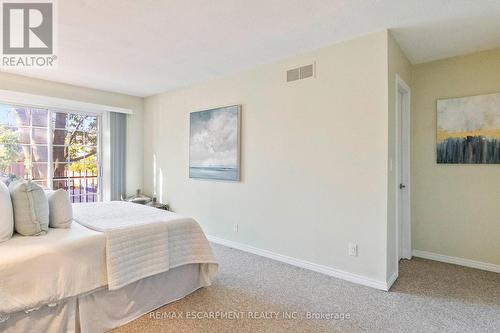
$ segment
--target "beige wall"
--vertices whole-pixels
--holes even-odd
[[[411,89],[412,79],[412,67],[409,61],[395,40],[389,32],[388,34],[388,128],[389,132],[388,143],[388,149],[389,153],[388,160],[388,164],[395,166],[396,156],[396,77],[398,75]],[[387,252],[387,276],[390,277],[397,273],[398,265],[398,255],[396,243],[397,224],[396,213],[396,203],[398,187],[396,167],[392,169],[388,168],[388,195]]]
[[[142,156],[143,142],[143,125],[142,121],[143,103],[143,99],[130,96],[64,84],[0,72],[0,89],[5,90],[17,91],[31,94],[70,99],[85,102],[127,108],[132,109],[135,114],[127,116],[127,181],[126,188],[128,193],[133,193],[136,188],[142,188],[143,180],[143,160],[137,156]]]
[[[373,34],[242,73],[151,97],[145,99],[145,187],[149,193],[156,191],[159,198],[170,203],[174,211],[192,216],[200,222],[207,234],[368,277],[382,282],[386,281],[388,119],[387,112],[387,32]],[[189,112],[232,104],[242,104],[242,181],[233,183],[188,179]],[[317,78],[285,83],[285,70],[316,61]],[[359,243],[359,257],[348,257],[348,242]],[[233,232],[233,223],[239,223],[239,233]],[[156,189],[154,189],[154,165],[156,169]]]
[[[413,77],[412,129],[412,201],[413,245],[414,249],[496,264],[500,264],[500,165],[437,165],[436,160],[436,99],[468,96],[500,92],[500,49],[489,51],[414,66]]]
[[[387,167],[395,157],[395,78],[397,73],[412,89],[412,242],[415,249],[496,264],[500,264],[500,167],[496,165],[436,165],[436,99],[500,92],[500,49],[412,66],[390,34],[381,32],[338,44],[307,54],[209,82],[143,99],[129,96],[24,77],[0,72],[0,89],[10,90],[134,109],[127,122],[127,189],[129,193],[144,186],[146,191],[171,204],[174,210],[198,218],[207,234],[353,273],[384,282],[396,272],[395,225],[395,202],[397,185],[394,172]],[[231,104],[242,104],[242,181],[236,183],[190,180],[188,176],[189,112]],[[315,61],[317,65],[317,78],[288,83],[284,82],[285,70]],[[359,243],[359,257],[348,257],[347,242]],[[239,233],[233,233],[233,223],[239,223]]]

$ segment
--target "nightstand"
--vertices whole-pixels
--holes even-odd
[[[163,210],[170,211],[170,208],[168,204],[164,204],[157,202],[154,198],[153,201],[150,202],[145,205],[148,206]]]

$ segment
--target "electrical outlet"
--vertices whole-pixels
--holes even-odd
[[[239,228],[238,224],[234,224],[233,226],[233,230],[234,232],[238,232]]]
[[[354,243],[349,243],[348,250],[349,256],[358,256],[358,245]]]

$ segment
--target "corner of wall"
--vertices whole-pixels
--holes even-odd
[[[412,79],[412,65],[404,53],[390,30],[387,30],[387,90],[388,130],[388,153],[387,212],[387,266],[386,277],[389,288],[397,278],[398,274],[397,227],[396,209],[397,187],[397,174],[394,167],[396,161],[397,147],[396,142],[397,138],[396,133],[396,77],[399,76],[411,89]]]
[[[387,239],[388,111],[388,33],[384,30],[309,53],[252,69],[245,72],[146,98],[144,118],[144,187],[148,191],[163,183],[163,190],[157,189],[179,213],[193,216],[209,235],[262,250],[310,268],[329,267],[329,272],[344,272],[369,279],[382,289],[387,288]],[[189,180],[186,167],[189,156],[189,112],[234,102],[244,104],[242,129],[243,179],[241,183],[229,184]],[[317,61],[319,73],[314,79],[287,84],[284,79],[285,68]],[[347,254],[348,242],[355,242],[360,247],[360,256],[354,259]],[[156,168],[167,173],[162,182],[155,173]],[[239,233],[233,233],[233,223],[239,224]],[[344,142],[345,137],[351,137],[349,144]],[[303,228],[304,221],[308,221],[308,228]],[[317,151],[332,152],[321,155]],[[153,167],[156,155],[157,168]],[[285,235],[282,228],[289,230]]]

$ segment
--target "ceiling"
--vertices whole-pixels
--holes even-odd
[[[496,47],[500,47],[500,0],[222,0],[65,0],[57,2],[58,20],[57,55],[59,60],[57,69],[8,71],[28,76],[138,96],[146,96],[214,78],[312,50],[361,35],[390,28],[412,63],[419,63]]]

